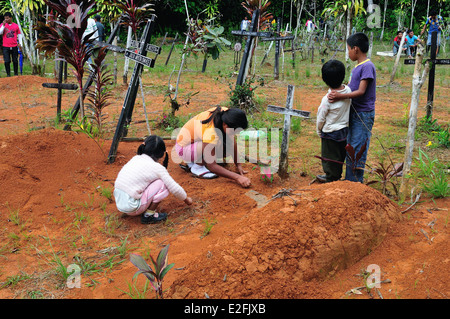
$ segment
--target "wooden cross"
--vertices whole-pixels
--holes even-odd
[[[108,163],[112,163],[115,161],[119,140],[127,135],[127,127],[130,123],[140,81],[140,77],[144,66],[153,67],[155,60],[147,57],[146,56],[148,46],[154,26],[155,15],[152,15],[151,19],[148,20],[142,35],[139,46],[138,53],[133,52],[135,51],[126,50],[125,55],[136,62],[130,82],[119,119],[113,139],[108,157]],[[156,52],[160,52],[160,50],[155,50]]]
[[[62,89],[71,90],[75,90],[79,87],[75,84],[69,84],[63,83],[64,61],[60,59],[59,66],[58,79],[58,83],[42,83],[42,86],[46,88],[55,88],[58,90],[57,99],[57,122],[59,123],[61,116]]]
[[[259,21],[259,9],[255,9],[253,13],[252,20],[250,28],[251,31],[246,31],[242,30],[238,31],[232,31],[232,35],[247,36],[246,46],[245,47],[239,72],[236,83],[236,86],[242,86],[244,83],[247,76],[250,63],[255,40],[258,37],[268,37],[272,36],[272,32],[257,32]]]
[[[279,58],[281,43],[281,41],[288,40],[293,40],[295,36],[286,36],[284,37],[280,36],[275,36],[277,37],[273,37],[261,38],[261,41],[275,41],[275,56],[274,75],[274,79],[279,79]],[[282,24],[282,20],[279,18],[277,21],[277,32],[275,32],[279,35],[280,33],[280,25]]]
[[[450,65],[450,59],[436,59],[437,45],[437,31],[432,32],[431,43],[431,52],[429,61],[431,62],[431,65],[429,73],[428,92],[427,99],[426,114],[426,118],[431,121],[432,115],[433,104],[434,96],[435,70],[435,65],[443,64],[444,65]],[[405,59],[403,64],[415,64],[415,59]]]
[[[277,106],[269,105],[266,111],[284,114],[284,123],[282,137],[282,141],[280,153],[280,159],[278,173],[281,178],[285,178],[288,177],[288,158],[289,136],[291,120],[291,116],[295,116],[303,118],[310,118],[310,112],[292,109],[293,104],[294,86],[292,85],[288,85],[287,93],[286,106],[285,108]]]

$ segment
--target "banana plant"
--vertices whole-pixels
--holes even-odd
[[[130,259],[131,263],[139,269],[133,277],[133,279],[140,274],[145,275],[150,282],[157,295],[156,294],[157,298],[163,299],[163,294],[162,283],[163,279],[167,273],[174,265],[173,263],[167,265],[168,259],[168,253],[169,245],[166,245],[159,253],[155,262],[154,258],[150,255],[150,256],[154,269],[150,267],[142,256],[135,254],[130,254]]]

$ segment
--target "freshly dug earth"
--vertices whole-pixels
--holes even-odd
[[[301,284],[315,278],[327,278],[352,265],[378,246],[386,234],[390,223],[399,221],[401,217],[396,207],[390,200],[371,188],[350,182],[335,182],[329,184],[307,188],[299,196],[286,197],[278,202],[272,202],[262,209],[254,209],[239,220],[239,227],[231,231],[209,248],[209,259],[199,258],[188,266],[187,275],[177,280],[172,287],[174,291],[173,298],[203,298],[205,292],[212,298],[302,298],[303,291],[298,289]]]

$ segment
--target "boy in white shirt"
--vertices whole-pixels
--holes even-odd
[[[345,161],[346,151],[345,147],[347,143],[346,140],[348,132],[349,116],[351,99],[344,99],[330,104],[327,94],[335,90],[339,93],[350,93],[351,89],[347,86],[342,84],[345,76],[345,67],[343,63],[337,60],[330,60],[323,65],[322,70],[322,79],[329,87],[328,93],[324,96],[318,110],[316,127],[317,133],[321,138],[321,151],[322,165],[325,175],[316,175],[318,181],[323,183],[336,181],[341,178],[343,167],[343,162]]]

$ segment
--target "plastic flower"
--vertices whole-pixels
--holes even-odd
[[[432,142],[430,140],[426,146],[428,146],[426,147],[432,146]]]

